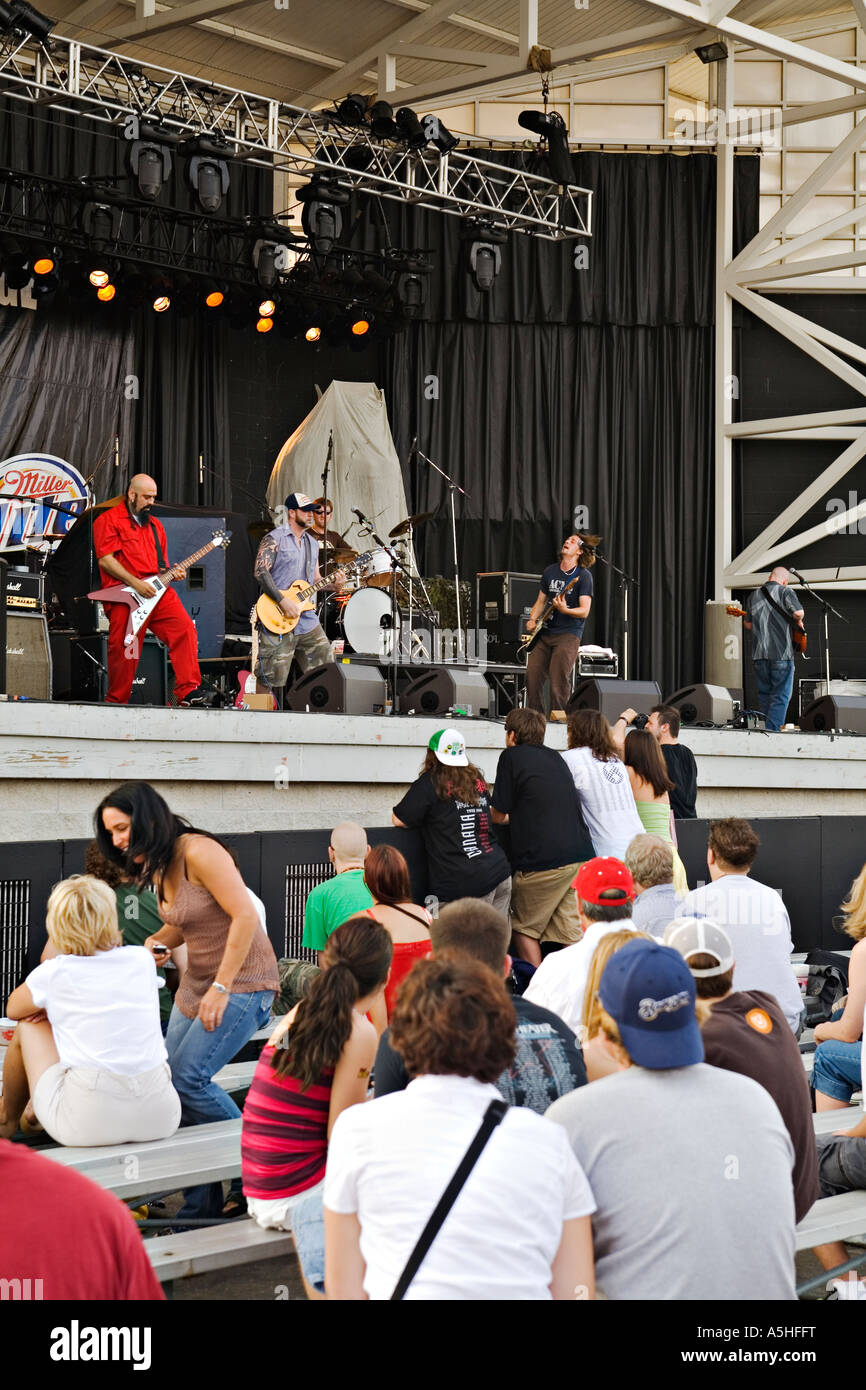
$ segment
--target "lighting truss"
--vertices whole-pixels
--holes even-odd
[[[471,213],[494,215],[509,229],[551,241],[591,236],[592,191],[576,186],[561,187],[549,179],[456,150],[442,156],[429,150],[416,151],[375,140],[368,129],[342,126],[334,112],[312,111],[218,85],[61,38],[53,38],[46,44],[12,35],[0,45],[0,93],[120,127],[131,114],[162,125],[182,136],[208,135],[228,140],[233,156],[273,169],[306,175],[325,171],[355,190],[461,217]]]

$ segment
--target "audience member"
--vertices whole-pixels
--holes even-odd
[[[388,1018],[392,1012],[399,987],[417,960],[431,955],[430,913],[413,902],[408,864],[400,851],[387,843],[369,850],[364,867],[364,880],[373,898],[373,905],[365,914],[384,926],[393,944],[393,957],[384,995],[384,1006]],[[381,1034],[385,1024],[385,1019],[377,1031]]]
[[[159,1021],[156,971],[152,955],[140,947],[123,948],[118,926],[115,895],[108,885],[91,876],[75,876],[55,885],[48,900],[46,927],[56,954],[36,967],[9,997],[5,1014],[19,1022],[5,1058],[0,1116],[0,1137],[13,1136],[30,1097],[30,1113],[57,1143],[67,1146],[95,1146],[162,1139],[176,1132],[182,1111],[171,1077]]]
[[[507,856],[491,830],[489,790],[481,771],[469,761],[463,736],[453,727],[436,732],[430,739],[421,773],[391,814],[393,825],[417,830],[422,835],[427,859],[429,892],[442,904],[467,896],[483,899],[501,912],[508,912],[511,895],[511,874]]]
[[[674,853],[672,845],[656,835],[641,833],[632,840],[626,851],[624,861],[634,880],[636,895],[632,913],[635,928],[643,930],[661,940],[668,924],[680,912],[681,896],[673,886],[673,871]]]
[[[365,829],[354,822],[342,822],[332,830],[328,852],[329,861],[334,868],[334,876],[317,885],[308,895],[305,906],[302,946],[317,952],[317,964],[322,965],[327,938],[340,925],[354,915],[372,906],[372,895],[364,882],[363,869],[369,848]]]
[[[392,939],[382,924],[355,916],[332,933],[326,944],[324,968],[305,997],[280,1023],[261,1054],[244,1107],[241,1140],[243,1190],[250,1214],[263,1228],[292,1229],[292,1212],[302,1198],[321,1196],[329,1138],[338,1115],[347,1107],[365,1100],[377,1042],[376,1030],[364,1015],[382,996],[392,957]],[[318,1255],[307,1245],[307,1266],[314,1289],[324,1280],[324,1236],[321,1228]]]
[[[837,1011],[830,1021],[818,1024],[813,1031],[817,1044],[812,1079],[817,1111],[847,1107],[853,1093],[862,1088],[861,1059],[861,1043],[866,1005],[866,866],[863,867],[841,909],[844,919],[843,929],[854,942],[849,961],[848,994],[843,1009]]]
[[[3,1272],[3,1298],[17,1296],[6,1290],[21,1281],[20,1298],[65,1303],[86,1303],[160,1301],[165,1299],[132,1216],[119,1200],[86,1177],[29,1149],[26,1145],[0,1140],[0,1182],[3,1194],[3,1218],[0,1222],[0,1268]]]
[[[621,761],[607,721],[599,711],[581,710],[569,715],[567,722],[568,750],[562,756],[571,774],[596,856],[622,858],[629,843],[643,828],[635,803],[627,770]]]
[[[523,998],[554,1012],[580,1037],[586,982],[595,949],[601,938],[609,932],[623,930],[622,923],[630,924],[635,891],[631,875],[621,861],[611,857],[592,859],[582,865],[573,882],[576,908],[583,933],[581,940],[561,951],[548,955],[529,983]]]
[[[858,1122],[852,1129],[816,1136],[820,1197],[829,1197],[856,1190],[866,1191],[866,1118],[862,1114]],[[866,1301],[866,1279],[858,1277],[856,1269],[840,1277],[831,1280],[828,1287],[834,1288],[839,1298]],[[825,1269],[832,1270],[847,1262],[850,1254],[842,1241],[814,1247],[814,1252]]]
[[[671,706],[658,705],[653,707],[645,729],[656,737],[663,755],[669,777],[674,784],[669,794],[674,819],[696,819],[697,765],[694,755],[689,747],[678,742],[680,727],[680,712]]]
[[[96,811],[96,837],[101,852],[139,882],[156,889],[163,927],[144,944],[155,954],[185,943],[189,962],[175,997],[165,1040],[173,1083],[181,1099],[184,1126],[240,1117],[238,1106],[213,1078],[269,1019],[270,1007],[279,983],[275,955],[255,902],[242,879],[231,852],[214,836],[192,827],[174,813],[148,783],[128,783],[106,796]],[[185,1202],[178,1215],[181,1220],[219,1217],[224,1207],[222,1184],[217,1182],[184,1191]]]
[[[793,1176],[796,1221],[801,1221],[818,1197],[817,1165],[810,1093],[799,1049],[775,998],[763,991],[733,991],[734,956],[731,941],[726,932],[708,918],[678,918],[669,924],[664,941],[684,957],[695,982],[706,1063],[750,1077],[763,1086],[774,1099],[789,1132],[795,1156]]]
[[[497,1088],[510,1105],[524,1106],[543,1114],[554,1099],[587,1082],[584,1063],[573,1032],[556,1015],[521,996],[512,997],[517,1023],[517,1050],[511,1066],[496,1081]],[[486,903],[468,898],[448,904],[431,924],[430,934],[435,958],[446,952],[460,952],[484,964],[501,979],[509,973],[510,959],[506,954],[510,931],[507,919]],[[407,1088],[410,1078],[401,1056],[391,1045],[389,1031],[380,1040],[374,1071],[376,1098]]]
[[[640,940],[623,946],[606,964],[600,987],[603,1037],[619,1070],[555,1102],[547,1116],[564,1127],[596,1200],[593,1230],[598,1287],[606,1297],[619,1300],[794,1300],[794,1214],[791,1141],[775,1104],[763,1087],[749,1078],[706,1065],[695,1009],[695,984],[681,955],[657,942]]]
[[[627,767],[639,817],[646,832],[653,834],[671,844],[673,857],[673,882],[678,893],[688,892],[688,883],[684,867],[677,851],[672,829],[672,819],[669,793],[673,786],[657,741],[647,730],[630,729],[624,740],[624,760]]]
[[[560,754],[544,746],[546,720],[537,710],[516,708],[508,713],[505,722],[506,748],[499,758],[491,812],[494,822],[509,824],[513,867],[511,911],[515,953],[537,967],[541,962],[541,941],[567,945],[579,938],[580,924],[570,886],[580,864],[592,857],[592,845],[584,825],[574,782]]]
[[[632,941],[653,939],[649,934],[628,928],[610,931],[600,939],[593,953],[584,993],[582,1016],[581,1041],[588,1080],[595,1081],[618,1070],[618,1064],[605,1047],[601,1027],[602,1007],[598,992],[605,965],[614,953]]]
[[[413,1079],[406,1090],[342,1112],[332,1134],[325,1183],[326,1289],[331,1299],[390,1299],[429,1219],[472,1143],[492,1102],[504,1105],[494,1082],[514,1062],[516,1014],[500,981],[484,965],[457,954],[418,963],[405,982],[392,1019],[392,1039]],[[406,1291],[406,1299],[524,1301],[593,1297],[590,1215],[596,1204],[564,1136],[528,1108],[510,1107],[493,1130]]]
[[[746,820],[730,818],[711,822],[708,840],[707,860],[710,882],[685,896],[680,908],[680,916],[709,917],[726,931],[732,942],[735,965],[733,984],[737,991],[760,990],[770,994],[777,1000],[792,1030],[798,1035],[801,1027],[802,1005],[799,987],[791,965],[792,942],[789,917],[780,894],[773,889],[750,878],[749,874],[760,843],[759,838]]]

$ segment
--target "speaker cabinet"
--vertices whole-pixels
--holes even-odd
[[[631,708],[638,712],[648,714],[654,706],[662,703],[659,686],[654,682],[630,681],[615,679],[591,678],[580,680],[566,708],[568,714],[580,710],[597,710],[612,724],[625,709]]]
[[[105,700],[108,686],[107,633],[78,638],[72,642],[71,677],[73,699],[85,702],[101,702]],[[167,650],[154,634],[148,632],[141,644],[141,655],[137,666],[129,703],[133,705],[148,705],[165,707],[168,702],[168,673]]]
[[[0,694],[6,694],[6,588],[7,562],[0,556]]]
[[[813,702],[800,717],[798,723],[801,731],[818,732],[834,730],[866,735],[866,697],[858,696],[839,696],[831,694]]]
[[[665,704],[678,710],[682,726],[688,726],[697,724],[714,725],[724,725],[733,719],[734,701],[728,688],[703,683],[683,688],[665,700]]]
[[[457,708],[467,715],[488,718],[496,715],[494,694],[481,672],[453,670],[441,667],[427,670],[412,679],[400,696],[400,712],[404,714],[429,715],[443,715]]]
[[[297,712],[320,712],[367,715],[384,713],[387,694],[386,682],[376,668],[351,664],[328,663],[301,675],[286,694],[285,709]]]
[[[46,618],[37,614],[6,611],[6,640],[5,644],[6,666],[6,694],[51,701],[52,696],[52,662]]]

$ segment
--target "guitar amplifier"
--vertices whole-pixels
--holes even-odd
[[[579,677],[600,677],[604,676],[613,677],[618,677],[618,654],[609,651],[595,652],[581,650],[579,654],[577,673]]]
[[[9,569],[7,574],[6,593],[6,606],[7,610],[30,612],[40,614],[44,613],[46,604],[46,578],[45,574]]]
[[[107,690],[107,634],[101,633],[94,636],[82,637],[72,642],[71,671],[72,698],[77,701],[104,701]],[[133,682],[129,704],[166,706],[168,702],[168,669],[167,648],[151,633],[147,633],[141,643],[141,654]]]
[[[506,633],[503,621],[506,615],[520,616],[529,611],[539,595],[541,576],[511,572],[486,572],[476,574],[475,626],[486,629],[489,638],[494,637],[506,641],[513,641],[519,634],[510,630]]]

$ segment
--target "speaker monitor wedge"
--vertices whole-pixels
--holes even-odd
[[[818,732],[834,730],[862,734],[866,734],[866,696],[839,696],[831,694],[823,697],[810,704],[800,717],[798,723],[801,731]]]
[[[654,682],[596,678],[587,678],[579,681],[566,707],[569,714],[579,710],[597,710],[612,724],[625,709],[631,708],[640,713],[649,714],[653,706],[661,703],[660,687]]]
[[[414,713],[418,715],[442,715],[453,709],[462,710],[465,714],[477,717],[495,717],[495,701],[490,686],[480,671],[454,671],[441,667],[426,670],[411,680],[400,695],[400,710],[402,714]]]
[[[733,719],[734,703],[730,690],[725,687],[701,683],[682,688],[666,699],[665,704],[678,710],[682,726],[699,725],[723,726]]]
[[[285,705],[287,709],[296,712],[310,711],[349,714],[384,714],[387,689],[385,680],[376,668],[351,664],[328,663],[301,675],[286,694]]]

